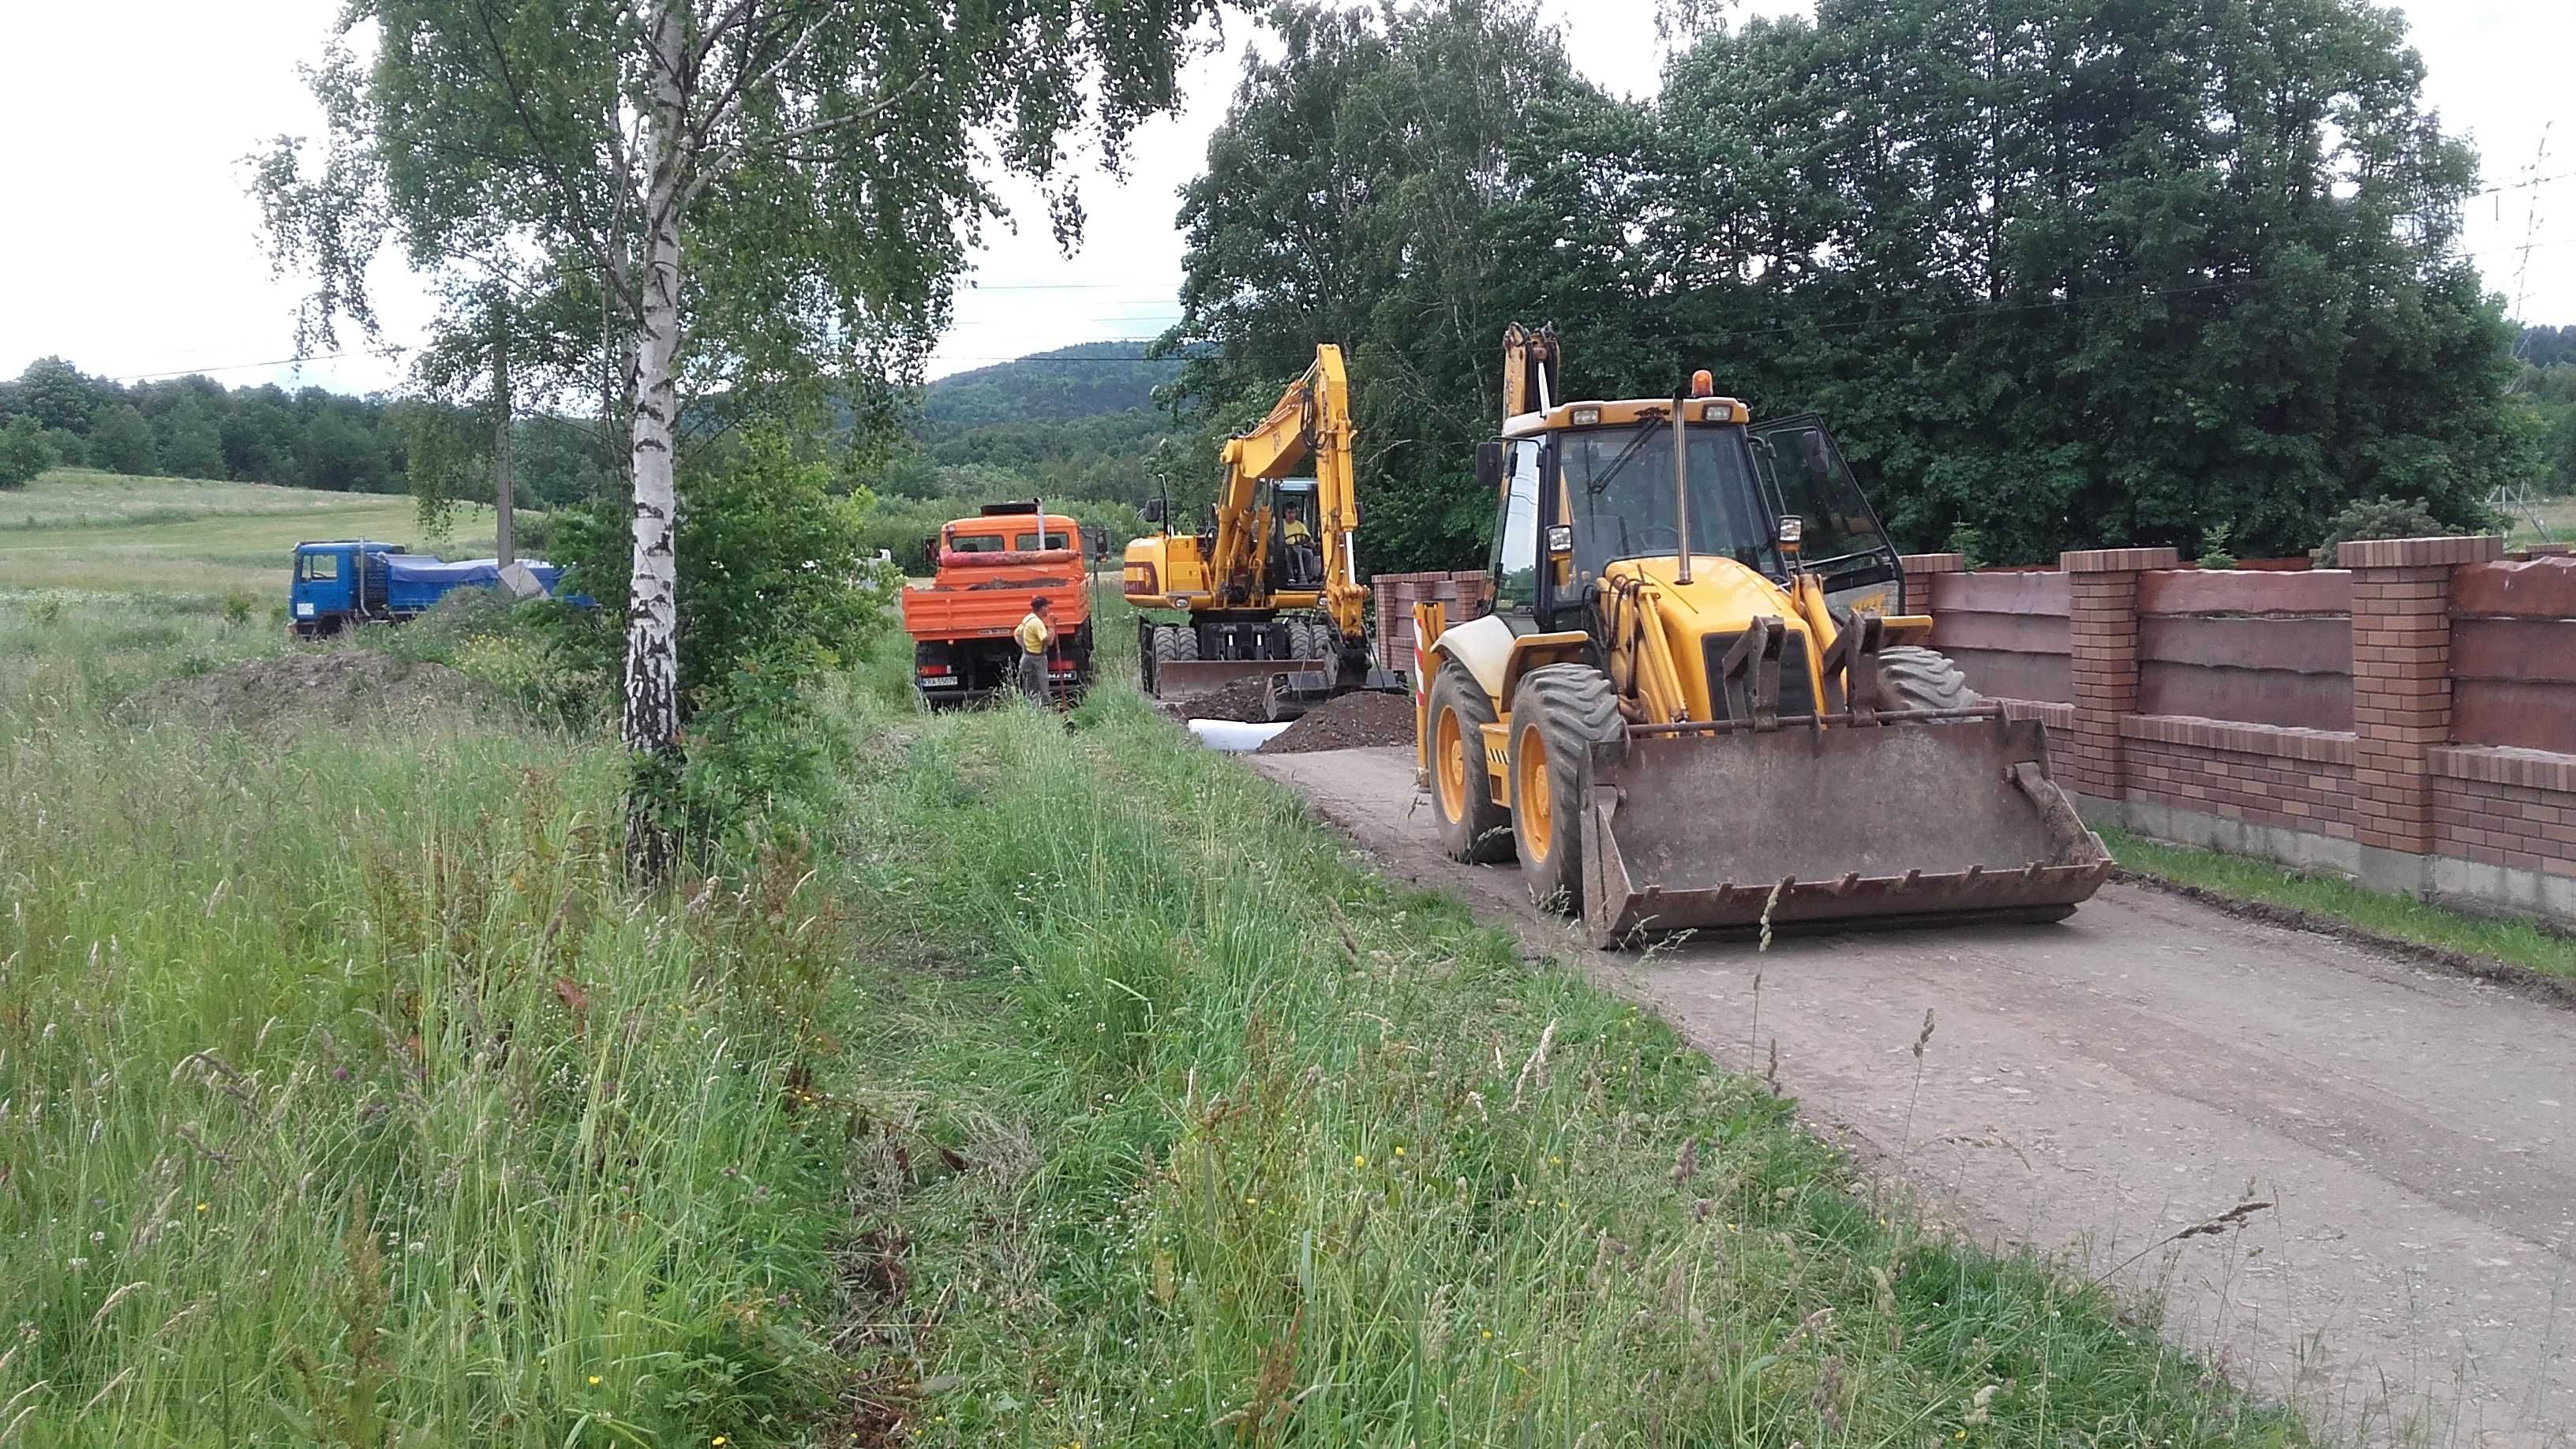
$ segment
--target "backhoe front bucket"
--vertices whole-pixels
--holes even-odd
[[[2048,774],[2042,725],[1985,715],[1951,720],[1755,730],[1630,731],[1628,739],[1597,749],[1585,795],[1587,917],[1595,943],[1608,948],[1649,932],[1773,928],[1857,929],[1964,920],[2045,921],[2066,917],[2106,879],[2113,863]]]

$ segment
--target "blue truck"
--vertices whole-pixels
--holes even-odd
[[[360,539],[302,542],[295,549],[290,587],[290,632],[297,638],[329,637],[356,623],[401,622],[427,610],[450,593],[465,587],[504,588],[504,571],[495,558],[449,561],[426,555],[412,555],[401,545]],[[562,573],[557,566],[538,560],[520,560],[536,587],[552,596]]]

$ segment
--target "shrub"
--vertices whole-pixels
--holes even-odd
[[[679,680],[684,721],[706,702],[708,688],[753,658],[825,660],[855,656],[884,624],[892,585],[861,545],[862,525],[873,500],[866,494],[834,496],[829,466],[798,459],[783,435],[758,430],[727,454],[689,468],[682,481],[678,536]],[[631,560],[627,508],[618,502],[558,510],[553,529],[554,560],[568,568],[565,592],[587,594],[601,605],[575,636],[614,678],[622,672]]]
[[[20,415],[0,430],[0,490],[20,487],[55,465],[55,454],[32,416]]]
[[[1984,567],[1991,563],[1984,534],[1974,527],[1962,524],[1953,528],[1945,541],[1945,551],[1961,555],[1967,568],[1973,569]]]
[[[2316,567],[2339,567],[2339,545],[2356,540],[2448,536],[2460,535],[2465,529],[2445,525],[2434,516],[2424,496],[2402,500],[2384,496],[2350,503],[2330,520],[2322,543],[2310,553]]]

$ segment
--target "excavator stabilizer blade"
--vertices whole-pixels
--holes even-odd
[[[2108,854],[2047,774],[2044,731],[2036,721],[1982,720],[1632,737],[1597,752],[1585,798],[1587,917],[1595,943],[1612,947],[1649,932],[1757,929],[1767,919],[1774,929],[1861,929],[1964,920],[2060,919],[2093,894],[2112,869]]]

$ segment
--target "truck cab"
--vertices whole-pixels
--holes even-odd
[[[362,539],[303,542],[295,548],[290,585],[290,631],[298,638],[329,637],[353,621],[387,616],[388,579],[384,556],[405,554],[404,546]]]

